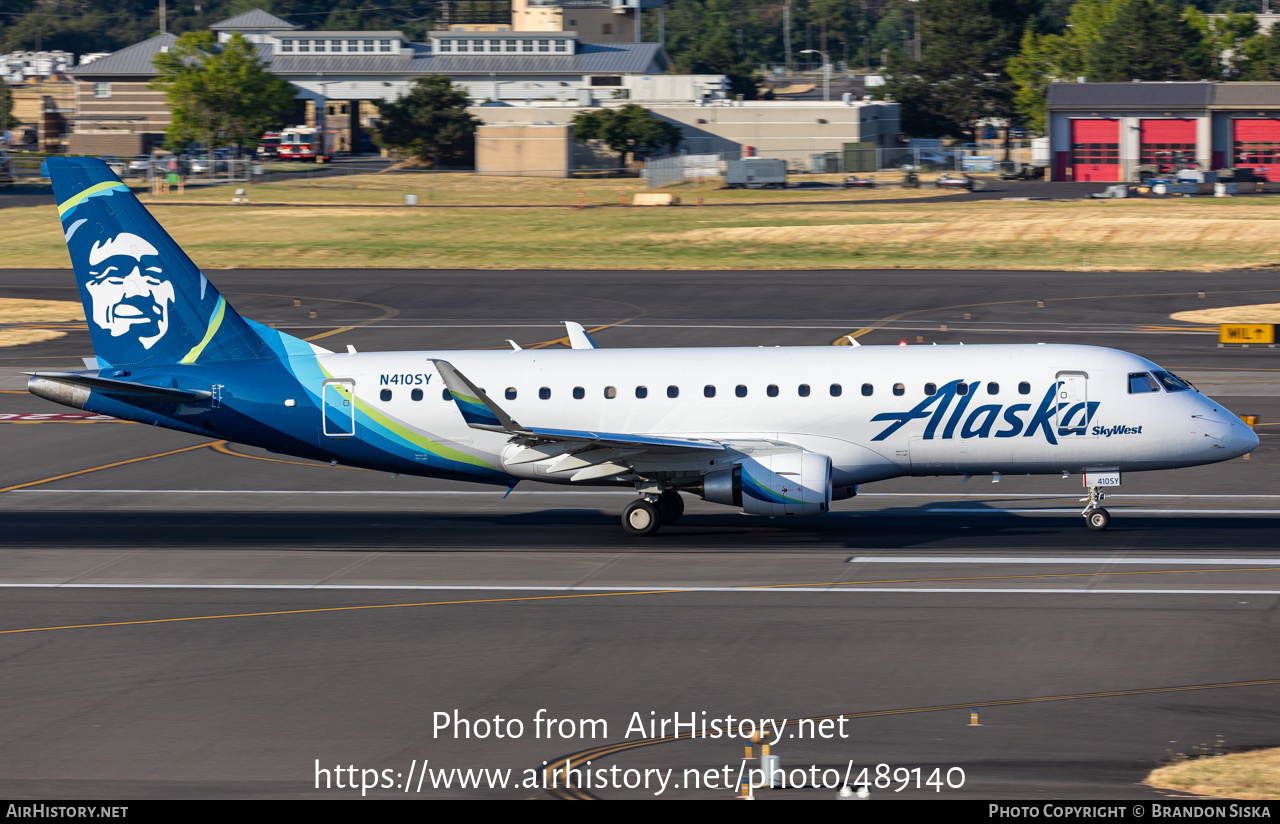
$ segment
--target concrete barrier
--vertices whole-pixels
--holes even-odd
[[[676,195],[665,193],[655,193],[647,192],[633,194],[632,203],[633,206],[675,206],[680,205],[680,198]]]

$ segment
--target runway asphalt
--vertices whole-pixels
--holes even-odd
[[[1119,346],[1190,377],[1237,413],[1259,415],[1261,444],[1247,461],[1125,478],[1108,533],[1089,533],[1080,521],[1078,478],[904,479],[870,485],[825,517],[769,522],[691,500],[684,520],[650,540],[627,539],[616,524],[626,493],[519,489],[514,493],[321,465],[131,423],[31,417],[72,411],[22,393],[20,370],[73,367],[92,350],[82,329],[45,343],[0,350],[0,524],[0,708],[0,795],[11,798],[360,797],[361,770],[378,770],[372,795],[421,798],[732,797],[745,743],[736,737],[666,740],[649,720],[846,718],[842,734],[788,724],[774,749],[787,769],[816,766],[803,787],[760,791],[770,799],[834,797],[810,780],[884,764],[964,779],[961,787],[872,788],[873,798],[1144,799],[1164,797],[1139,783],[1151,768],[1180,754],[1280,745],[1275,620],[1280,584],[1280,428],[1277,349],[1219,349],[1209,328],[1170,321],[1172,311],[1274,301],[1280,289],[1260,273],[707,272],[703,273],[208,271],[241,312],[336,349],[463,348],[556,341],[566,318],[586,323],[602,346],[825,345],[850,332],[865,344],[1056,341]],[[75,298],[68,272],[0,271],[0,297]],[[520,736],[455,738],[436,712],[464,719],[520,719]],[[611,787],[543,788],[543,765],[602,768]],[[537,786],[459,788],[459,775],[421,771],[510,768],[517,784],[531,771]],[[607,722],[566,736],[534,727],[540,708],[551,718]],[[666,788],[616,786],[671,770]],[[336,766],[355,767],[356,789],[336,787]]]

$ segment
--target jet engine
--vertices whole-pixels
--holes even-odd
[[[746,459],[730,468],[709,473],[703,478],[701,491],[703,498],[710,502],[742,507],[747,514],[771,516],[811,515],[828,512],[832,497],[831,464],[828,456],[812,452],[799,451]]]

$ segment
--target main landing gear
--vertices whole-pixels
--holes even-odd
[[[627,505],[622,514],[623,528],[628,534],[638,536],[649,536],[655,534],[661,526],[676,523],[684,513],[684,505],[681,496],[675,490],[666,490],[652,500],[645,497],[640,498]]]
[[[1102,531],[1107,529],[1111,521],[1111,517],[1108,511],[1100,505],[1106,496],[1100,487],[1089,487],[1089,496],[1080,500],[1087,503],[1082,513],[1090,530],[1097,531]]]

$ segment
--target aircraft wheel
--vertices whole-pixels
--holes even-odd
[[[668,525],[676,523],[682,516],[684,512],[684,503],[679,493],[675,491],[668,491],[663,493],[658,502],[661,524]]]
[[[622,514],[622,522],[624,529],[628,534],[638,536],[650,536],[657,532],[663,522],[660,510],[658,506],[643,499],[638,499],[627,505]]]
[[[1095,531],[1102,531],[1108,528],[1111,518],[1107,510],[1102,508],[1098,508],[1090,512],[1086,517],[1086,522],[1089,529]]]

